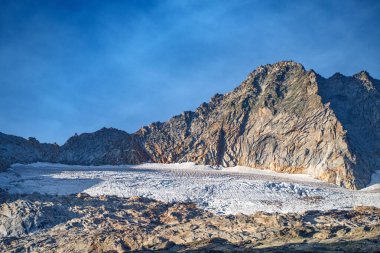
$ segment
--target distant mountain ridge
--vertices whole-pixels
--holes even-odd
[[[159,162],[163,163],[191,161],[202,164],[229,166],[242,165],[291,173],[306,173],[318,178],[347,188],[358,189],[365,187],[369,182],[373,171],[380,168],[380,81],[372,78],[365,70],[350,77],[344,76],[338,73],[327,79],[319,75],[312,70],[306,71],[301,64],[291,61],[283,61],[278,63],[261,66],[249,74],[246,80],[232,91],[224,95],[218,94],[211,98],[211,102],[202,104],[193,112],[184,112],[163,123],[157,122],[143,128],[132,134],[111,128],[71,137],[64,145],[43,144],[18,137],[0,134],[0,163],[4,168],[15,162],[45,161],[87,165],[116,164],[136,164],[146,162]]]

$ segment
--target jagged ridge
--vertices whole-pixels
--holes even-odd
[[[91,134],[84,134],[70,138],[59,150],[59,154],[49,157],[55,162],[82,164],[113,164],[155,162],[179,162],[192,161],[203,164],[230,166],[243,165],[259,168],[268,168],[276,171],[292,173],[307,173],[317,178],[352,189],[362,188],[369,182],[372,171],[380,166],[380,150],[378,146],[380,138],[380,109],[379,81],[374,79],[366,72],[361,72],[351,77],[336,74],[327,80],[311,70],[307,72],[301,64],[290,61],[283,62],[261,66],[248,75],[247,79],[231,92],[224,95],[216,94],[209,103],[204,103],[193,112],[185,112],[163,123],[157,122],[142,128],[133,134],[114,129],[103,129]]]

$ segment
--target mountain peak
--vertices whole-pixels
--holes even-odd
[[[367,71],[363,70],[353,75],[354,78],[362,81],[369,82],[373,79]]]
[[[338,72],[334,73],[331,77],[328,78],[331,79],[340,79],[345,77],[342,73]]]
[[[297,62],[290,60],[286,61],[280,61],[273,64],[268,64],[259,66],[254,72],[258,72],[260,73],[266,71],[280,71],[278,70],[288,71],[292,69],[302,70],[305,71],[305,69],[303,65]]]
[[[251,72],[246,80],[232,91],[224,95],[217,94],[207,103],[203,103],[193,112],[189,112],[173,117],[169,121],[153,123],[131,134],[112,128],[103,128],[96,132],[78,135],[69,139],[66,144],[60,147],[51,146],[41,150],[42,144],[32,145],[25,140],[2,138],[4,143],[11,143],[0,153],[7,157],[4,164],[42,160],[73,164],[115,164],[153,162],[167,163],[178,162],[194,162],[200,164],[231,166],[242,165],[291,173],[307,173],[319,179],[352,189],[363,188],[370,181],[372,168],[378,168],[380,164],[378,145],[380,137],[375,127],[379,121],[379,98],[373,87],[378,84],[378,80],[373,79],[364,70],[350,77],[338,73],[328,79],[322,78],[312,70],[306,71],[302,64],[292,61],[281,61],[276,63],[264,65]],[[29,148],[32,159],[24,159],[24,149],[20,149],[18,143]],[[364,86],[372,92],[363,92]],[[326,107],[327,101],[332,106]],[[51,156],[45,157],[45,152]]]
[[[285,61],[280,61],[273,64],[270,64],[274,67],[278,67],[282,68],[287,67],[293,67],[297,68],[304,69],[304,66],[301,64],[297,62],[291,60],[287,60]]]
[[[287,73],[295,73],[300,74],[305,72],[306,71],[303,65],[294,61],[289,60],[287,61],[280,61],[273,64],[268,64],[259,66],[255,70],[248,74],[247,79],[242,83],[246,85],[248,84],[252,84],[253,81],[258,78],[259,79],[264,78],[268,75],[281,76]]]
[[[373,90],[375,90],[374,79],[369,75],[370,74],[366,71],[363,70],[353,75],[353,78],[359,80],[365,87],[368,91]]]

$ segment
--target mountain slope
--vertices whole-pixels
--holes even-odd
[[[322,78],[312,71],[306,71],[300,64],[292,62],[280,62],[275,64],[262,66],[253,71],[243,83],[230,93],[214,96],[209,104],[203,104],[194,112],[187,112],[175,117],[164,123],[151,125],[142,129],[137,132],[143,141],[152,161],[163,162],[193,161],[200,163],[228,166],[243,165],[259,168],[268,168],[276,171],[294,173],[306,173],[320,179],[353,189],[363,187],[369,182],[371,173],[371,166],[357,158],[367,156],[360,150],[350,147],[347,139],[346,130],[334,112],[332,107],[323,101],[334,98],[324,98],[320,95],[330,94],[326,87],[334,86],[334,81],[330,79],[324,80],[320,90],[318,80]],[[360,117],[368,117],[372,121],[372,115],[366,116],[366,110],[359,112]],[[353,132],[355,138],[360,139],[361,131]],[[357,96],[348,99],[343,103],[350,103]],[[367,104],[373,111],[378,113],[378,109]],[[366,94],[359,93],[360,99],[365,99]],[[372,124],[379,127],[378,120]],[[378,157],[372,161],[379,162]],[[375,101],[380,101],[376,96]],[[340,114],[346,114],[343,110]]]
[[[318,81],[320,93],[324,103],[328,103],[333,110],[336,116],[343,126],[346,133],[346,141],[352,153],[355,157],[355,161],[353,173],[356,178],[370,179],[371,170],[380,169],[380,81],[373,79],[367,72],[363,71],[350,77],[344,76],[338,73],[327,79],[319,76]]]
[[[0,171],[7,169],[11,164],[16,163],[29,163],[41,161],[55,161],[59,152],[59,146],[55,144],[40,143],[34,138],[25,139],[20,137],[5,134],[0,132]]]
[[[57,161],[68,164],[98,165],[105,164],[135,164],[140,163],[143,161],[148,161],[148,157],[144,149],[139,144],[134,136],[123,131],[112,128],[103,128],[93,133],[87,133],[73,136],[60,148],[60,152]]]
[[[103,129],[91,134],[84,134],[70,138],[59,150],[59,154],[52,152],[41,159],[72,164],[112,164],[154,162],[179,162],[192,161],[197,163],[226,166],[243,165],[291,173],[306,173],[318,178],[347,188],[356,189],[364,187],[370,180],[372,171],[379,168],[380,162],[380,104],[379,81],[372,78],[365,72],[361,72],[351,77],[346,77],[338,73],[327,79],[320,76],[313,71],[306,71],[302,65],[291,61],[285,61],[261,66],[251,73],[244,82],[232,91],[224,95],[216,94],[209,103],[204,103],[193,112],[185,112],[163,123],[157,122],[142,128],[133,134],[114,129]]]

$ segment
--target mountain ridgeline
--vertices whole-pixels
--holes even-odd
[[[364,71],[349,77],[338,73],[327,79],[319,75],[312,70],[306,71],[302,65],[291,61],[284,61],[269,65],[261,66],[248,75],[247,79],[232,91],[224,95],[216,94],[210,102],[201,104],[194,112],[184,112],[163,123],[157,122],[143,128],[132,134],[112,128],[104,128],[96,132],[73,136],[63,145],[41,144],[35,139],[26,140],[22,138],[8,135],[0,134],[0,165],[4,168],[15,162],[23,163],[41,161],[88,165],[117,164],[137,164],[147,162],[169,163],[189,161],[202,164],[229,166],[241,165],[289,173],[305,173],[319,179],[352,189],[364,188],[370,181],[372,172],[380,167],[380,81],[374,79]]]

